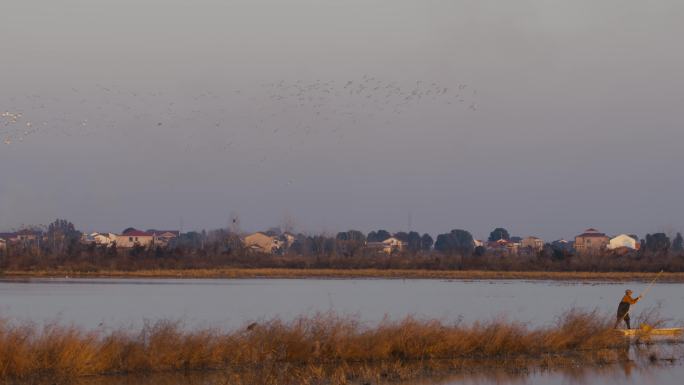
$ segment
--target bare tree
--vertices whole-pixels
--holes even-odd
[[[282,232],[293,233],[295,233],[294,232],[296,228],[296,221],[294,217],[290,213],[286,211],[283,215],[283,219],[282,219],[280,227]]]
[[[229,231],[234,234],[240,234],[241,229],[240,228],[240,219],[239,214],[235,210],[231,211],[230,216]]]

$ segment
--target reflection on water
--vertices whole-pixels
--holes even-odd
[[[67,382],[76,385],[262,385],[268,384],[281,385],[318,384],[339,385],[343,384],[404,385],[496,385],[500,384],[515,385],[529,385],[640,384],[679,385],[684,375],[684,367],[680,362],[684,357],[684,348],[678,344],[655,344],[634,346],[605,352],[611,357],[611,362],[600,365],[585,365],[576,360],[559,361],[552,367],[540,365],[544,360],[534,362],[533,366],[518,366],[510,362],[479,362],[476,367],[471,363],[437,362],[420,362],[357,367],[302,368],[295,365],[276,364],[272,366],[234,371],[219,371],[204,373],[188,373],[184,374],[170,373],[145,376],[115,376],[88,378]]]
[[[492,368],[482,371],[448,375],[441,379],[427,378],[422,380],[405,382],[405,384],[436,385],[454,385],[458,384],[473,385],[515,384],[536,385],[572,385],[595,384],[650,384],[671,385],[680,384],[684,374],[684,367],[680,361],[684,358],[684,348],[678,344],[664,344],[631,346],[611,351],[610,355],[615,355],[615,361],[601,365],[583,365],[578,363],[566,365],[555,368],[541,368],[537,366],[533,368]]]

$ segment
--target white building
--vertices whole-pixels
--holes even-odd
[[[110,246],[117,241],[117,235],[112,233],[102,233],[94,232],[89,235],[88,238],[92,240],[95,244],[107,246]]]
[[[367,247],[371,248],[375,248],[387,254],[390,254],[394,252],[401,252],[406,248],[408,244],[395,237],[391,237],[381,242],[368,242]]]
[[[625,234],[622,234],[610,239],[609,243],[607,247],[608,249],[613,250],[620,248],[627,248],[633,250],[637,250],[639,247],[639,243],[635,237]]]

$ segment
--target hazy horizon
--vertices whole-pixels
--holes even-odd
[[[336,232],[350,229],[428,232],[434,236],[458,227],[471,231],[476,238],[485,238],[494,227],[505,227],[515,236],[537,235],[547,240],[571,237],[592,226],[608,234],[674,232],[684,230],[684,174],[684,126],[684,51],[676,48],[683,32],[684,3],[671,0],[649,3],[636,1],[484,0],[457,1],[199,0],[191,3],[178,0],[8,0],[0,14],[0,115],[0,147],[0,230],[66,218],[85,231],[120,231],[125,228],[175,228],[194,229],[225,227],[236,212],[245,231],[264,230],[288,220],[303,232]]]

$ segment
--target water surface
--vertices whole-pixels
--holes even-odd
[[[590,366],[582,365],[571,365],[549,370],[534,368],[519,370],[492,367],[468,373],[434,375],[428,378],[420,377],[402,381],[364,381],[350,382],[350,385],[368,384],[379,385],[498,385],[502,384],[521,385],[582,385],[586,384],[603,385],[616,384],[641,385],[646,384],[679,385],[684,375],[684,366],[680,363],[684,356],[680,346],[652,346],[640,348],[638,352],[633,348],[624,354],[626,361],[615,364]],[[275,382],[270,371],[252,372],[242,372],[243,376],[234,377],[224,372],[217,372],[186,374],[160,374],[141,376],[121,376],[88,378],[79,380],[73,385],[223,385],[227,384],[258,385],[266,383],[279,383],[288,380],[287,385],[300,383],[298,371],[293,370],[293,381],[286,375],[278,374],[280,381]],[[658,352],[660,359],[654,361],[649,358],[652,352]],[[671,362],[662,358],[674,358],[678,361]]]
[[[490,281],[371,279],[82,279],[58,278],[52,279],[0,280],[0,313],[1,317],[39,322],[56,321],[80,325],[91,328],[100,327],[140,326],[146,320],[170,319],[181,320],[188,326],[214,326],[228,328],[239,327],[250,321],[275,317],[291,319],[300,315],[332,310],[339,313],[355,315],[364,321],[375,322],[386,316],[395,319],[411,314],[420,317],[470,321],[503,317],[539,325],[551,323],[564,311],[572,307],[588,309],[598,308],[607,314],[613,314],[625,289],[630,288],[637,293],[645,288],[646,283],[587,283],[555,281],[494,280]],[[662,316],[672,319],[671,325],[684,320],[684,283],[657,284],[633,311],[659,305]]]

